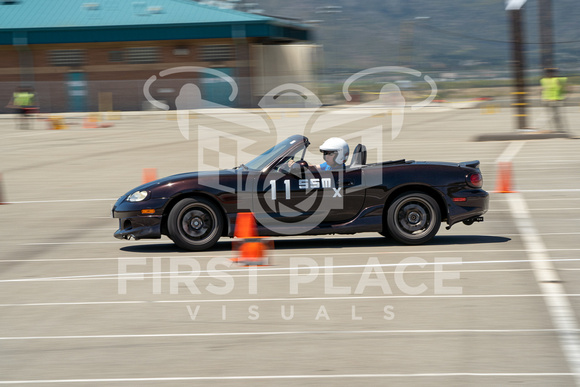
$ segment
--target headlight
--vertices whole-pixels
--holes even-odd
[[[140,202],[146,199],[148,195],[148,192],[146,191],[137,191],[129,195],[129,196],[126,200],[129,202]]]

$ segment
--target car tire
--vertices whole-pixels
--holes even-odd
[[[167,224],[169,237],[173,240],[176,245],[184,249],[194,251],[199,251],[208,249],[215,245],[222,234],[224,224],[219,210],[214,204],[207,200],[202,198],[187,198],[178,202],[170,211]]]
[[[428,195],[420,192],[409,192],[398,196],[388,208],[387,217],[387,223],[388,231],[392,238],[404,244],[415,245],[426,243],[436,235],[439,229],[441,222],[441,215],[439,207],[435,199]]]

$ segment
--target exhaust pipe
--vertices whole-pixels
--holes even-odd
[[[484,220],[483,216],[479,216],[477,217],[471,218],[464,221],[462,222],[466,225],[471,225],[475,222],[483,222]]]
[[[484,220],[483,216],[477,216],[479,217],[475,217],[467,219],[463,221],[464,224],[469,226],[476,222],[483,222]],[[450,230],[452,226],[450,225],[451,226],[446,226],[446,230]]]

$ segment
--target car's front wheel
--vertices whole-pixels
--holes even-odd
[[[167,224],[169,237],[173,240],[176,245],[186,250],[199,251],[208,249],[217,243],[222,233],[223,227],[223,222],[219,210],[214,204],[207,200],[202,198],[187,198],[178,202],[170,211]]]
[[[401,195],[389,206],[387,214],[387,225],[389,234],[396,240],[402,243],[414,245],[425,243],[430,240],[435,236],[439,229],[441,221],[441,215],[439,207],[436,201],[429,195],[419,192],[409,192]]]

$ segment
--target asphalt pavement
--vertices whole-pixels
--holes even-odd
[[[200,111],[186,115],[173,112],[111,113],[99,115],[96,124],[83,115],[67,114],[57,115],[66,128],[52,131],[55,116],[37,118],[28,130],[16,130],[13,117],[0,117],[0,299],[0,384],[107,386],[321,386],[481,386],[485,385],[580,386],[580,283],[576,280],[580,266],[580,196],[578,139],[568,138],[474,141],[481,135],[514,133],[512,111],[439,107],[404,112],[404,117],[374,108],[332,107],[320,111],[289,109],[270,111]],[[232,263],[231,239],[224,238],[210,251],[196,253],[180,250],[167,237],[159,240],[121,241],[112,238],[118,225],[109,212],[116,198],[142,183],[144,168],[154,168],[158,177],[210,167],[238,165],[289,134],[306,134],[315,148],[327,137],[342,136],[352,145],[361,140],[369,149],[369,161],[405,159],[459,162],[480,159],[485,189],[491,192],[490,208],[483,223],[445,228],[427,245],[405,247],[374,233],[340,236],[275,238],[269,266],[246,268]],[[572,106],[565,108],[572,138],[579,135],[580,108]],[[542,124],[542,111],[532,108],[534,123]],[[310,163],[319,163],[320,154],[310,153]],[[499,183],[512,193],[496,193]],[[511,166],[511,175],[506,178],[505,165]]]

